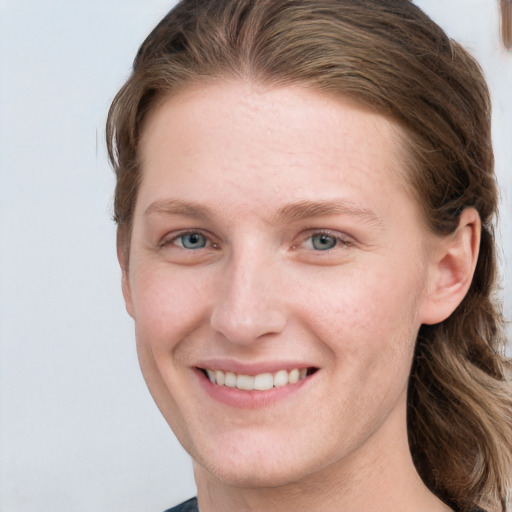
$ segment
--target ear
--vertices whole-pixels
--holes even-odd
[[[478,212],[473,208],[466,208],[460,216],[458,226],[454,233],[445,237],[441,237],[436,240],[430,265],[429,281],[421,310],[421,321],[425,324],[436,324],[448,318],[463,300],[471,284],[478,258],[481,232],[481,221]]]
[[[117,252],[117,256],[122,272],[122,291],[125,302],[125,306],[128,313],[133,319],[134,315],[134,310],[131,289],[129,279],[128,265],[129,255],[129,234],[126,226],[119,226],[117,232],[117,240],[116,244]]]

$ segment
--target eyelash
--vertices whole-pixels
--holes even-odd
[[[314,247],[309,247],[315,252],[328,254],[334,251],[351,245],[351,240],[346,236],[341,236],[338,234],[328,230],[320,230],[312,229],[308,231],[307,236],[303,239],[301,243],[293,246],[294,250],[298,248],[307,241],[311,241],[311,245],[314,237],[320,237],[324,236],[334,240],[335,244],[332,248],[322,249],[314,249]]]
[[[180,248],[191,252],[207,248],[218,249],[219,245],[215,242],[213,242],[210,235],[206,234],[199,230],[182,231],[171,238],[166,238],[159,244],[159,248],[163,248],[173,244]],[[329,253],[340,247],[337,246],[346,247],[351,246],[351,241],[346,237],[338,235],[328,230],[317,230],[311,229],[299,244],[294,244],[292,247],[293,251],[299,249],[301,245],[308,241],[312,241],[316,237],[326,237],[334,240],[335,244],[332,248],[316,249],[313,247],[308,247],[315,252],[324,253]],[[204,237],[206,244],[204,247],[192,248],[183,247],[183,241],[179,246],[176,242],[183,237],[197,235]]]
[[[189,231],[184,231],[174,235],[170,238],[164,238],[160,244],[159,243],[159,248],[164,248],[170,245],[175,245],[179,248],[186,250],[191,251],[207,248],[207,247],[216,249],[218,248],[218,244],[212,241],[210,236],[204,233],[199,230],[191,230]],[[187,236],[191,236],[194,235],[198,235],[205,238],[206,246],[195,249],[188,249],[181,244],[181,246],[176,243],[176,241],[183,238]]]

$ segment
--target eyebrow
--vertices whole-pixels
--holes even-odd
[[[375,212],[369,209],[348,201],[340,199],[328,200],[313,201],[307,200],[287,205],[277,211],[274,217],[276,222],[291,222],[303,220],[307,218],[311,218],[332,215],[343,215],[357,218],[363,222],[381,227],[382,221]]]
[[[334,199],[330,200],[306,200],[286,205],[276,211],[273,215],[272,220],[276,223],[297,222],[309,218],[319,217],[331,215],[341,215],[354,217],[365,223],[377,226],[382,228],[382,221],[375,212],[370,209],[362,207],[354,203],[340,199]],[[215,216],[210,209],[198,203],[176,199],[171,199],[152,202],[143,213],[146,216],[153,214],[181,215],[199,219],[200,220],[210,219]]]
[[[169,200],[155,201],[148,206],[144,212],[144,215],[147,216],[155,213],[171,215],[180,215],[202,219],[211,218],[211,213],[209,209],[197,203],[175,199],[171,199]]]

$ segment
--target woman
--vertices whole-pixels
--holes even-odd
[[[471,510],[506,511],[511,489],[510,369],[502,351],[505,343],[499,309],[493,299],[496,269],[492,224],[498,203],[490,138],[490,108],[487,88],[477,63],[409,0],[184,0],[163,19],[140,47],[131,76],[113,102],[108,119],[107,140],[117,179],[115,210],[125,303],[135,322],[139,358],[146,382],[161,412],[193,460],[199,497],[171,510],[232,511],[352,511]]]

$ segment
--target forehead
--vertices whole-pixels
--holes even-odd
[[[347,144],[354,150],[355,138],[358,134],[356,125],[352,125],[352,120],[357,119],[357,125],[372,131],[377,130],[396,151],[396,157],[400,151],[402,131],[398,125],[350,98],[326,93],[306,86],[294,85],[275,87],[262,85],[248,81],[221,81],[212,83],[191,85],[157,101],[146,118],[142,133],[142,151],[144,159],[149,156],[149,138],[155,142],[166,137],[166,132],[175,131],[174,136],[180,136],[180,142],[208,144],[212,142],[215,135],[224,136],[226,128],[231,127],[230,139],[247,145],[256,144],[261,135],[293,135],[301,137],[321,134],[326,145],[333,143],[342,151]],[[199,129],[207,138],[195,141],[190,136],[190,128],[195,134]],[[367,140],[366,152],[377,145],[381,140]],[[284,118],[288,119],[285,125],[279,124]],[[280,143],[280,138],[274,141]]]
[[[216,185],[223,183],[225,192],[231,187],[240,199],[256,197],[260,203],[269,203],[281,198],[284,192],[301,200],[310,200],[329,195],[329,187],[343,186],[346,194],[360,194],[354,200],[361,201],[361,188],[379,189],[382,194],[391,193],[397,189],[407,192],[402,153],[402,130],[391,121],[346,98],[336,98],[302,86],[270,88],[246,82],[225,82],[189,87],[162,101],[155,107],[146,120],[141,140],[142,182],[140,193],[142,202],[150,200],[146,195],[189,195],[188,183],[195,182],[194,199],[208,199]]]

